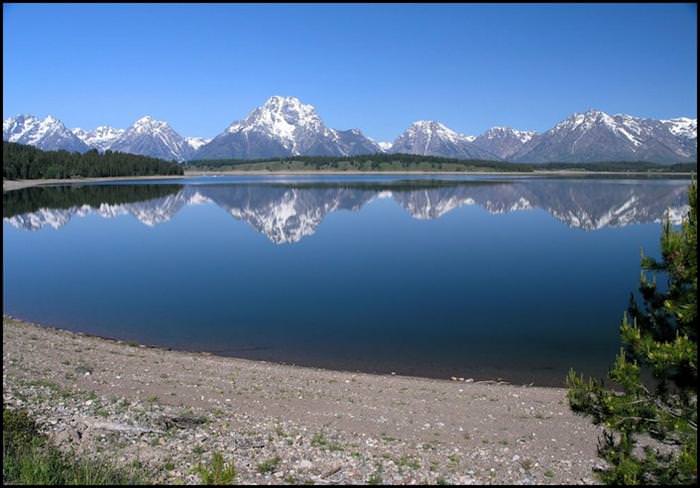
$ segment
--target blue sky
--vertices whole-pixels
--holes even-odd
[[[572,113],[590,108],[654,118],[697,117],[697,16],[695,4],[583,5],[169,5],[13,5],[3,4],[3,118],[20,113],[57,116],[69,127],[91,128],[103,124],[124,128],[145,113],[167,121],[184,136],[214,136],[273,95],[293,95],[315,106],[327,125],[340,129],[357,127],[376,140],[392,140],[415,119],[435,119],[464,134],[478,134],[495,124],[544,131]]]

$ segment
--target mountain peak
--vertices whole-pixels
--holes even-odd
[[[615,124],[614,118],[605,112],[597,109],[589,109],[582,113],[575,112],[567,118],[558,123],[551,131],[568,130],[580,128],[586,130],[591,128],[597,124],[602,123],[610,127],[614,126]]]
[[[473,145],[476,137],[461,134],[449,128],[440,122],[432,120],[416,120],[393,143],[390,151],[394,153],[405,153],[425,155],[433,155],[458,158],[497,159],[493,155],[487,154],[479,148]]]
[[[110,126],[102,125],[97,127],[92,131],[87,131],[80,128],[75,128],[71,130],[75,135],[91,148],[98,149],[101,153],[111,148],[112,144],[116,142],[125,131],[124,129],[117,129]]]
[[[118,151],[144,155],[169,160],[185,161],[190,155],[192,150],[190,146],[167,122],[156,120],[148,114],[136,120],[134,124],[116,138],[110,148]]]
[[[411,128],[412,127],[418,128],[426,130],[437,130],[435,129],[452,130],[445,126],[445,125],[438,121],[432,120],[417,120],[411,124]]]
[[[406,132],[407,133],[420,133],[441,138],[453,142],[472,142],[477,138],[474,136],[461,134],[451,129],[439,121],[431,120],[420,120],[413,122]]]
[[[157,126],[168,125],[166,122],[157,120],[153,118],[153,117],[149,115],[145,115],[134,122],[133,126]]]
[[[507,134],[512,134],[518,132],[510,127],[504,126],[495,126],[488,129],[483,135],[487,137],[492,137],[499,136]]]
[[[665,125],[674,136],[678,136],[690,139],[697,139],[697,118],[678,117],[673,119],[661,120],[660,122]]]
[[[173,130],[167,122],[155,119],[149,115],[145,115],[134,122],[132,126],[125,132],[151,133],[162,132],[174,132]]]
[[[494,126],[486,131],[478,138],[479,140],[510,139],[518,141],[514,144],[524,144],[528,142],[536,135],[536,131],[523,131],[504,126]],[[520,147],[515,147],[511,144],[509,148],[505,150],[508,156],[516,152]],[[500,151],[494,152],[501,157],[506,157],[498,153],[503,151],[503,147]]]
[[[66,128],[61,121],[50,115],[42,119],[32,115],[23,114],[3,121],[3,140],[16,143],[32,145],[44,150],[57,150],[62,149],[73,151],[83,152],[89,149],[87,145],[72,132]]]
[[[318,133],[326,137],[333,137],[333,132],[326,128],[312,105],[303,103],[295,97],[272,96],[264,104],[251,112],[244,120],[233,123],[225,132],[248,134],[256,134],[276,140],[286,149],[297,155],[304,151],[302,140],[309,133]]]
[[[495,126],[490,128],[476,138],[474,144],[483,150],[499,158],[507,160],[522,151],[529,142],[536,136],[536,132],[532,131],[525,131],[517,130],[507,126]]]
[[[266,100],[264,104],[249,113],[244,119],[233,122],[224,132],[202,147],[195,156],[200,159],[229,157],[248,158],[295,156],[300,155],[335,156],[376,153],[380,151],[379,147],[357,129],[351,129],[346,131],[331,129],[324,124],[313,105],[305,104],[297,97],[275,95]]]
[[[61,121],[51,115],[47,115],[43,121],[44,124],[53,125],[59,125],[57,124],[63,125]]]
[[[272,96],[260,108],[254,111],[251,115],[258,113],[273,113],[289,122],[298,122],[300,118],[317,117],[314,105],[304,104],[299,98],[291,96],[286,97],[280,96]]]
[[[275,95],[270,98],[262,105],[266,107],[272,106],[293,105],[303,105],[300,99],[294,96],[286,96]]]
[[[596,120],[594,121],[608,120],[608,119],[612,120],[612,116],[605,112],[597,109],[589,109],[582,114],[574,114],[573,117],[576,118],[581,116],[586,120]]]
[[[388,152],[391,150],[393,143],[388,141],[379,141],[381,142],[377,142],[377,144],[383,152]]]
[[[196,150],[203,146],[211,141],[211,139],[210,138],[200,137],[192,136],[194,137],[186,137],[185,140],[188,145],[193,149],[191,150]]]

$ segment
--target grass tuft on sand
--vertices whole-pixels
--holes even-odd
[[[35,421],[25,411],[9,409],[3,405],[3,484],[42,485],[66,485],[70,484],[85,485],[146,484],[146,477],[139,466],[134,466],[129,469],[116,468],[106,463],[87,459],[79,459],[62,452],[50,443],[46,435],[41,433]]]

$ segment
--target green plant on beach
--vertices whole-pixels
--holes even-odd
[[[367,484],[370,485],[378,485],[383,483],[383,480],[382,476],[383,472],[383,468],[382,464],[378,463],[374,472],[368,477]]]
[[[9,409],[3,405],[3,484],[44,485],[62,485],[73,484],[94,485],[143,484],[146,480],[141,469],[128,470],[123,468],[116,468],[109,464],[95,460],[75,458],[64,453],[49,443],[47,437],[41,433],[35,421],[24,411]]]
[[[257,467],[258,472],[262,474],[268,474],[274,472],[279,465],[281,460],[278,456],[274,456],[274,457],[264,461],[258,464]]]
[[[609,372],[609,379],[616,385],[615,389],[606,388],[601,381],[584,378],[571,370],[567,379],[569,404],[573,411],[590,416],[595,424],[602,424],[605,428],[598,445],[599,454],[609,465],[598,474],[602,481],[609,484],[697,484],[697,185],[695,179],[690,186],[688,195],[690,210],[680,229],[674,230],[667,220],[664,224],[661,242],[662,261],[643,256],[640,293],[645,305],[641,308],[633,296],[620,328],[622,348]],[[667,286],[660,290],[655,277],[662,273],[667,279]],[[639,438],[643,435],[655,440],[655,447],[649,441],[640,446]],[[651,281],[647,276],[647,272],[656,273]],[[644,382],[643,372],[652,378]]]
[[[195,469],[195,471],[200,477],[202,483],[208,485],[221,485],[232,484],[237,474],[233,463],[226,463],[221,453],[217,452],[213,454],[211,462],[205,466],[200,463]]]

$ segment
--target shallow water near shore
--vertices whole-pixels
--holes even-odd
[[[678,179],[495,177],[378,175],[374,176],[310,176],[201,177],[173,180],[30,188],[3,194],[4,313],[66,329],[161,346],[327,368],[434,377],[499,378],[516,383],[561,386],[569,367],[600,377],[606,371],[618,348],[618,324],[631,294],[638,286],[640,249],[657,256],[663,215],[678,223],[686,208],[688,180]]]

